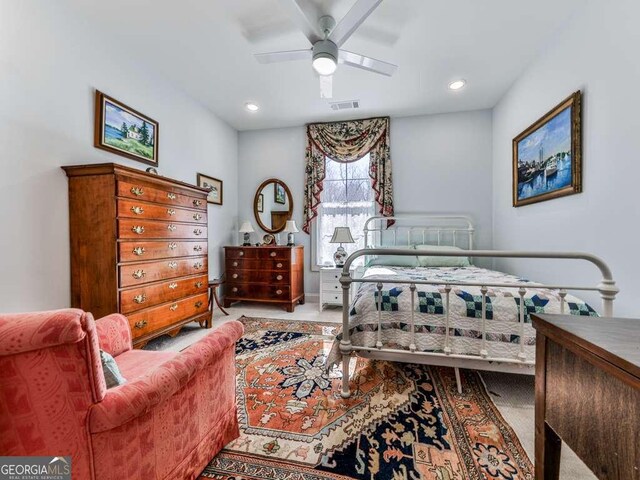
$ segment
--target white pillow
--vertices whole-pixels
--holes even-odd
[[[375,257],[369,261],[368,266],[387,266],[410,267],[414,268],[420,266],[417,256],[411,255],[384,255]],[[389,249],[414,250],[415,246],[411,246],[407,247],[375,247],[378,248]]]
[[[468,257],[464,256],[456,257],[458,256],[417,256],[419,265],[423,267],[469,267],[471,264]],[[463,251],[463,249],[453,246],[423,245],[417,245],[414,247],[418,250],[447,251]]]

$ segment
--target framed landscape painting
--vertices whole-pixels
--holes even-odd
[[[513,206],[516,207],[582,192],[581,109],[581,92],[577,91],[550,111],[519,135],[513,139]]]
[[[222,180],[217,179],[213,177],[198,173],[197,176],[197,185],[210,191],[207,198],[208,203],[220,205],[224,204],[223,203],[223,184]]]
[[[94,146],[153,166],[158,166],[158,150],[159,126],[157,122],[150,118],[99,91],[96,90],[95,105],[95,115]]]
[[[286,202],[286,194],[284,186],[279,183],[276,182],[274,185],[274,199],[275,203],[282,204],[284,205]]]

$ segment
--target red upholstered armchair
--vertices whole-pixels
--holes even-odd
[[[238,436],[235,396],[235,342],[243,333],[242,323],[229,321],[180,353],[133,350],[128,322],[122,315],[113,314],[95,322],[90,314],[74,308],[47,312],[0,315],[0,455],[72,456],[73,479],[179,479],[196,477],[211,459],[224,445]],[[113,355],[127,383],[106,389],[98,348]]]

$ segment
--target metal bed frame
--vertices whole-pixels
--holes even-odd
[[[459,368],[466,368],[526,374],[534,374],[535,361],[526,357],[524,349],[525,308],[519,308],[520,348],[517,357],[511,358],[491,357],[486,348],[486,294],[489,287],[502,287],[517,288],[522,306],[528,288],[543,288],[558,291],[561,300],[561,313],[565,313],[565,297],[568,291],[599,291],[602,301],[602,314],[606,317],[613,316],[613,302],[619,290],[616,286],[610,269],[604,261],[592,254],[576,252],[497,251],[489,250],[473,250],[474,227],[470,218],[465,216],[423,215],[399,215],[392,217],[373,217],[367,220],[364,230],[365,248],[351,254],[344,265],[340,281],[343,291],[343,327],[340,348],[342,356],[342,398],[350,397],[349,380],[349,365],[352,352],[366,358],[454,367],[459,393],[461,389]],[[602,277],[597,286],[556,285],[521,283],[482,283],[419,280],[351,278],[350,267],[357,258],[383,255],[418,256],[454,256],[476,258],[510,258],[583,260],[597,266]],[[477,354],[453,354],[450,345],[449,301],[451,288],[459,286],[479,286],[482,296],[482,340],[481,347]],[[416,350],[415,339],[415,305],[416,285],[435,285],[444,286],[445,296],[445,337],[442,352],[425,352]],[[382,311],[381,304],[383,283],[408,285],[411,293],[410,343],[409,350],[386,348],[381,341]],[[352,345],[349,332],[350,292],[351,284],[375,283],[378,291],[377,326],[377,341],[375,347]],[[460,247],[460,243],[465,243],[468,250],[453,251],[388,248],[400,245],[405,238],[408,246],[416,239],[423,244],[447,245]],[[396,221],[395,225],[388,227],[388,220]],[[413,222],[429,222],[421,225]]]

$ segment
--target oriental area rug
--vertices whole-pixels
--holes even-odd
[[[261,479],[300,480],[355,479],[380,480],[516,480],[533,479],[533,467],[513,430],[505,421],[491,400],[477,371],[462,370],[463,394],[457,393],[454,369],[353,358],[351,364],[351,399],[340,397],[340,369],[325,371],[325,360],[339,326],[334,323],[284,321],[242,317],[246,332],[237,345],[237,399],[241,435],[214,458],[202,473],[200,479],[238,480]]]

